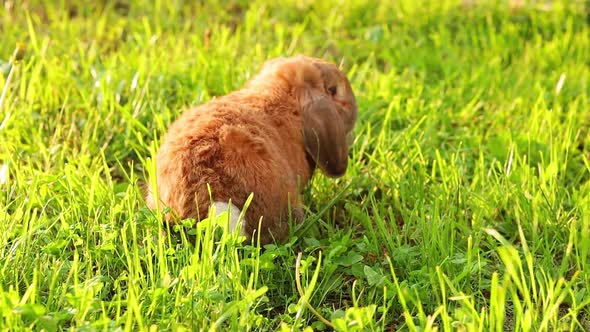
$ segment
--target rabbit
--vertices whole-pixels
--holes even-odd
[[[170,125],[155,158],[157,196],[148,188],[146,201],[149,208],[156,209],[156,198],[161,206],[169,207],[173,214],[165,216],[167,223],[178,219],[193,218],[198,221],[208,216],[209,209],[213,206],[217,214],[229,209],[231,230],[236,228],[244,205],[251,193],[253,197],[242,219],[241,233],[247,240],[258,239],[261,244],[284,242],[289,233],[288,217],[298,224],[303,221],[302,192],[317,167],[328,177],[337,178],[343,176],[347,170],[349,141],[357,119],[357,102],[349,81],[336,65],[321,59],[302,55],[272,59],[264,63],[260,71],[240,89],[187,110]]]

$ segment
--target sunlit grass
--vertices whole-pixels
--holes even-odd
[[[0,12],[0,188],[0,329],[5,330],[116,330],[326,330],[467,330],[471,331],[590,330],[590,56],[590,28],[585,1],[552,1],[550,6],[531,2],[517,8],[503,1],[374,1],[272,2],[215,1],[191,5],[173,0],[148,4],[115,2],[103,5],[32,1],[6,1]],[[236,235],[225,232],[224,216],[165,228],[157,215],[145,208],[143,193],[160,136],[183,109],[239,88],[269,58],[303,52],[344,64],[361,108],[347,175],[337,181],[317,175],[306,192],[307,222],[293,231],[287,243],[262,247],[241,243]],[[18,42],[25,46],[22,61],[12,62]]]

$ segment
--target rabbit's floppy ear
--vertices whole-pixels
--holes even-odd
[[[304,143],[306,151],[327,176],[334,177],[340,177],[346,172],[348,160],[347,149],[347,136],[344,122],[341,117],[334,102],[327,98],[318,98],[303,108],[303,131]]]

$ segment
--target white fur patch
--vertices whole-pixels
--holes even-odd
[[[241,210],[233,204],[229,204],[226,202],[213,202],[213,206],[215,210],[215,216],[218,216],[225,211],[229,211],[229,230],[233,233],[237,227],[239,222],[243,222],[240,218]],[[245,231],[243,227],[242,227],[239,235],[245,235]]]

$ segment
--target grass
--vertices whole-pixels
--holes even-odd
[[[208,1],[202,4],[155,0],[152,4],[119,2],[99,3],[65,1],[5,1],[0,13],[0,88],[4,95],[0,108],[0,330],[317,330],[500,331],[590,330],[590,26],[584,1],[552,1],[550,7],[533,1],[515,9],[506,2],[426,1],[319,1]],[[360,112],[348,175],[336,181],[317,175],[306,192],[307,218],[304,226],[294,230],[288,243],[263,247],[247,245],[225,231],[219,219],[162,230],[161,220],[145,208],[142,192],[160,136],[182,109],[238,88],[269,58],[303,52],[343,63],[357,96]],[[10,61],[18,41],[26,47],[21,61]]]

